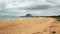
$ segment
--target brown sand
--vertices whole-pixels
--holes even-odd
[[[56,21],[57,20],[52,18],[48,18],[42,17],[44,18],[32,18],[30,19],[31,18],[27,19],[22,20],[24,19],[20,20],[0,20],[0,34],[53,34],[57,33],[55,34],[60,34],[60,23]],[[54,32],[55,32],[56,33],[54,33]]]

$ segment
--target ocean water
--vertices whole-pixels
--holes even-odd
[[[22,20],[23,19],[34,18],[32,17],[26,17],[14,16],[0,16],[0,20],[16,20],[16,19],[20,20],[21,19]],[[36,17],[35,16],[35,18],[36,18]]]
[[[0,20],[8,20],[20,18],[21,17],[15,16],[0,16]]]

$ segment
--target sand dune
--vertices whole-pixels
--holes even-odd
[[[50,18],[41,17],[43,18],[31,18],[19,20],[20,19],[14,20],[0,20],[0,34],[56,34],[54,33],[59,34],[60,34],[60,24],[57,20],[56,22],[56,19]]]

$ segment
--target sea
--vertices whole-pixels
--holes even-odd
[[[17,16],[0,16],[0,20],[13,20],[21,17]]]
[[[26,19],[33,18],[37,18],[35,17],[27,17],[15,16],[0,16],[0,20],[14,20],[18,19],[19,20]]]

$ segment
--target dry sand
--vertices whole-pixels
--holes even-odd
[[[56,19],[43,17],[41,18],[31,18],[19,20],[20,19],[14,20],[0,20],[0,34],[60,34],[60,24],[57,20],[56,22]]]

